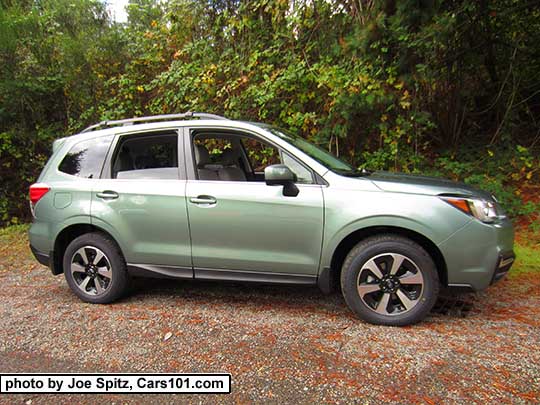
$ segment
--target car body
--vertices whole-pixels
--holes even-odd
[[[82,299],[94,302],[109,302],[118,295],[102,300],[94,299],[110,280],[101,277],[92,290],[87,271],[99,272],[83,256],[93,251],[84,250],[66,259],[66,250],[75,239],[88,234],[101,234],[108,241],[103,250],[113,249],[102,268],[111,271],[111,255],[118,255],[127,276],[151,276],[187,279],[317,285],[326,293],[345,285],[343,268],[355,246],[365,246],[357,255],[370,251],[382,255],[376,248],[387,241],[399,243],[377,265],[384,269],[399,259],[405,267],[394,270],[405,279],[421,272],[423,278],[421,286],[413,287],[406,294],[417,299],[426,291],[426,272],[418,263],[426,259],[426,268],[434,267],[431,304],[440,287],[455,287],[476,291],[484,289],[507,273],[514,259],[512,225],[493,196],[460,183],[428,177],[382,172],[358,172],[298,137],[264,124],[236,121],[189,113],[184,115],[117,121],[54,142],[52,155],[30,192],[34,220],[29,232],[31,249],[38,260],[51,268],[53,274],[70,273],[65,266],[75,266],[70,280],[87,284],[76,292]],[[364,271],[353,266],[347,271],[354,272],[356,286],[375,283],[386,292],[366,293],[390,300],[385,313],[374,313],[377,319],[366,317],[369,322],[388,324],[406,324],[418,321],[427,313],[425,309],[418,316],[410,317],[396,294],[406,290],[394,273],[385,277],[375,269]],[[373,310],[382,305],[375,300],[361,298],[360,303]],[[378,260],[375,255],[354,266],[361,267]],[[417,250],[417,260],[412,260],[407,252]]]

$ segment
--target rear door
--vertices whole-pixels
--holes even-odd
[[[181,131],[174,129],[118,135],[106,161],[102,176],[93,189],[91,211],[93,223],[110,232],[120,244],[128,264],[134,268],[180,277],[192,278],[191,250],[187,214],[185,191],[186,184],[182,142],[179,142]]]

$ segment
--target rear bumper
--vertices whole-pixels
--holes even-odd
[[[38,250],[30,244],[30,249],[36,260],[41,264],[48,267],[53,274],[58,274],[53,271],[53,264],[51,258],[55,256],[53,256],[53,252],[49,252],[49,254],[42,252]]]
[[[30,244],[30,248],[34,256],[39,263],[48,267],[50,266],[50,255],[40,251],[35,248],[31,245]]]

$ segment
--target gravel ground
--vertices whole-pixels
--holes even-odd
[[[69,290],[63,277],[55,277],[32,259],[23,232],[14,237],[0,239],[0,371],[5,372],[230,372],[232,376],[232,394],[219,396],[103,395],[20,395],[0,396],[0,403],[166,403],[180,402],[213,403],[217,402],[328,403],[540,403],[540,270],[515,274],[483,293],[466,297],[473,305],[469,311],[453,309],[446,313],[434,313],[424,322],[414,327],[392,328],[369,325],[354,318],[338,293],[326,298],[316,289],[148,280],[139,280],[130,296],[113,305],[103,306],[81,303]],[[163,339],[170,331],[172,338]]]

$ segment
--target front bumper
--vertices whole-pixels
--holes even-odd
[[[471,289],[475,291],[482,290],[504,277],[508,272],[513,263],[515,256],[513,252],[514,231],[510,220],[505,219],[495,224],[486,224],[476,220],[472,220],[444,241],[438,245],[447,265],[448,286]]]
[[[490,284],[493,284],[505,277],[513,264],[515,259],[515,255],[513,251],[512,252],[499,255],[499,260],[497,261],[497,265],[493,273],[492,279]]]

